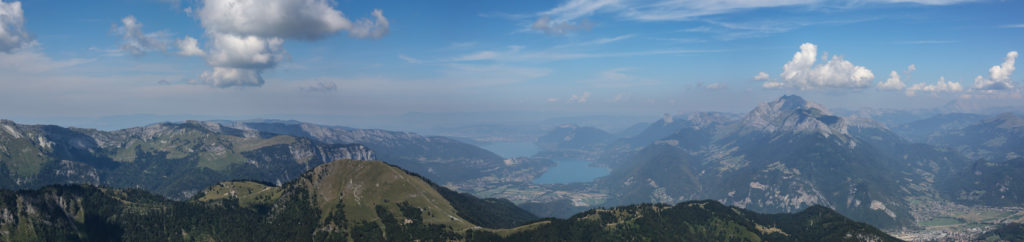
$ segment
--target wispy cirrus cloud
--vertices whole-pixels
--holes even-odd
[[[787,7],[804,7],[814,9],[848,8],[868,4],[909,4],[932,5],[948,5],[976,1],[978,0],[872,0],[862,1],[855,4],[824,0],[762,0],[758,1],[736,0],[702,1],[674,0],[567,0],[551,9],[536,13],[533,29],[549,33],[563,34],[580,28],[574,27],[584,22],[588,16],[603,14],[611,15],[623,19],[645,22],[670,21],[691,21],[707,16],[726,14],[755,9]]]
[[[448,61],[458,62],[469,61],[508,61],[512,62],[519,61],[555,61],[579,59],[604,58],[641,56],[682,54],[720,52],[720,50],[680,49],[662,49],[642,51],[616,52],[557,52],[545,50],[546,51],[524,51],[525,47],[519,46],[511,46],[503,50],[487,50],[474,52],[448,59]]]
[[[895,43],[900,44],[919,45],[928,44],[949,44],[958,43],[958,41],[954,40],[914,40],[910,41],[899,41]]]

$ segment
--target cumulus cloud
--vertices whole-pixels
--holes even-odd
[[[389,22],[379,8],[370,13],[373,19],[363,18],[354,22],[348,19],[343,13],[332,6],[333,1],[323,0],[204,0],[202,6],[194,12],[212,42],[212,47],[206,52],[199,49],[194,40],[188,37],[178,42],[181,55],[200,55],[206,53],[206,59],[213,69],[202,74],[199,82],[221,87],[240,86],[261,86],[264,82],[261,73],[267,69],[273,68],[287,57],[287,53],[282,47],[284,40],[289,39],[312,41],[321,39],[344,30],[348,31],[351,37],[379,39],[389,33]]]
[[[382,10],[376,8],[371,14],[375,18],[374,22],[368,19],[361,19],[356,22],[349,31],[351,37],[366,38],[378,39],[389,33],[389,22],[383,15]]]
[[[989,69],[990,74],[990,78],[987,79],[979,75],[975,78],[974,85],[974,89],[983,90],[997,90],[1012,89],[1014,86],[1010,77],[1015,69],[1015,60],[1018,56],[1018,52],[1014,51],[1009,51],[1006,56],[1003,63],[999,65],[993,66]]]
[[[270,37],[311,40],[323,38],[342,30],[348,30],[356,37],[362,37],[379,38],[388,32],[389,23],[378,8],[371,13],[376,20],[362,19],[354,23],[344,16],[342,12],[333,8],[327,0],[206,0],[197,14],[202,24],[207,31],[244,35],[253,35],[261,37]]]
[[[20,2],[14,2],[6,3],[0,0],[0,52],[7,53],[11,53],[13,50],[28,46],[34,43],[29,35],[24,29],[25,20],[22,8]]]
[[[200,79],[198,83],[210,85],[223,88],[225,87],[240,86],[261,86],[265,82],[261,75],[259,70],[225,67],[217,67],[215,66],[212,71],[207,71],[201,74]]]
[[[947,93],[960,92],[964,90],[962,86],[959,82],[947,81],[941,76],[940,79],[937,83],[933,84],[919,83],[913,85],[906,89],[906,95],[910,96],[914,96],[918,92],[930,92],[934,94],[945,92]]]
[[[115,25],[113,31],[118,34],[121,35],[122,41],[120,48],[122,50],[137,56],[145,54],[146,52],[159,50],[162,51],[166,50],[166,43],[162,40],[161,36],[166,35],[160,32],[150,33],[144,33],[142,30],[143,24],[137,20],[134,16],[127,16],[121,20],[122,24],[120,25]]]
[[[901,80],[899,74],[895,71],[891,71],[890,76],[885,82],[881,82],[877,84],[877,88],[883,90],[901,90],[905,88],[905,84]]]
[[[877,88],[881,90],[903,90],[906,86],[905,82],[901,78],[899,74],[895,71],[891,71],[890,76],[885,82],[881,82],[877,84]],[[909,76],[909,74],[916,70],[916,66],[912,64],[909,65],[904,73]]]
[[[325,37],[346,28],[351,28],[352,24],[342,13],[329,5],[327,1],[321,0],[206,0],[197,14],[205,29],[212,32],[245,35],[253,35],[263,37],[281,37],[307,39],[316,39]]]
[[[196,39],[186,35],[183,39],[177,40],[177,45],[179,50],[178,54],[185,56],[203,56],[207,54],[204,51],[198,47],[198,42]]]
[[[778,81],[767,81],[762,86],[766,88],[790,88],[805,89],[828,88],[862,88],[870,86],[875,75],[868,69],[862,66],[855,65],[839,56],[834,56],[823,64],[816,64],[817,60],[817,46],[811,43],[806,43],[800,46],[800,51],[795,53],[792,60],[783,66],[784,71],[781,75],[782,79]],[[823,59],[828,56],[823,56]]]
[[[207,60],[210,65],[217,67],[228,67],[235,68],[254,69],[258,70],[271,68],[277,65],[277,63],[284,59],[286,54],[282,47],[284,40],[280,38],[263,38],[255,36],[240,36],[228,34],[215,34],[212,36],[213,44],[213,48],[209,54]]]

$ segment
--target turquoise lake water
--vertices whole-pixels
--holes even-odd
[[[599,177],[610,174],[610,169],[589,166],[590,161],[566,159],[568,160],[555,160],[556,166],[549,168],[547,172],[534,179],[534,183],[543,184],[561,184],[577,182],[589,182]],[[480,146],[505,158],[520,157],[529,157],[534,155],[540,151],[539,147],[531,142],[505,142],[503,143],[491,143],[489,144]]]
[[[589,166],[590,162],[581,160],[556,160],[557,166],[548,169],[548,171],[533,180],[534,183],[541,184],[560,184],[578,182],[589,182],[599,177],[610,174],[610,170],[606,168],[596,167]]]

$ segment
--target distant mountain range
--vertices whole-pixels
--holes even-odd
[[[21,125],[5,120],[0,123],[0,186],[8,189],[35,188],[52,184],[76,183],[139,188],[176,199],[191,197],[201,189],[224,180],[251,179],[278,183],[289,181],[315,166],[339,159],[374,159],[374,152],[360,144],[327,144],[301,137],[294,137],[248,130],[241,130],[206,122],[166,123],[114,131],[104,131],[43,125]]]
[[[946,130],[929,137],[928,142],[935,145],[949,147],[956,149],[971,159],[982,159],[992,161],[1000,161],[1009,160],[1024,156],[1024,119],[1012,113],[1005,113],[970,124],[962,128]]]
[[[1024,204],[1024,158],[1018,158],[1011,160],[998,162],[984,161],[978,161],[968,168],[955,175],[943,178],[941,187],[944,193],[950,200],[965,204],[977,204],[993,206],[1019,206]]]
[[[429,137],[407,132],[399,132],[374,129],[356,129],[344,127],[318,125],[293,121],[263,120],[262,121],[222,122],[226,127],[307,138],[329,144],[361,144],[373,150],[377,159],[384,160],[442,183],[460,182],[488,176],[498,170],[505,168],[504,158],[484,149],[446,137],[434,136]]]
[[[326,126],[290,121],[267,120],[244,122],[206,122],[164,123],[113,131],[105,131],[44,125],[23,125],[0,120],[0,187],[10,189],[39,187],[52,184],[78,183],[140,188],[176,199],[183,199],[191,196],[203,188],[224,180],[247,179],[279,183],[288,181],[317,165],[336,159],[385,160],[443,183],[457,183],[477,179],[497,179],[504,174],[519,174],[524,169],[543,169],[525,166],[530,162],[522,161],[507,165],[504,159],[484,149],[445,137],[426,137],[411,133]]]
[[[340,160],[318,166],[282,186],[246,181],[223,182],[205,189],[196,196],[186,201],[173,201],[139,190],[126,190],[80,185],[47,186],[38,190],[0,191],[0,239],[7,241],[115,240],[134,241],[160,239],[174,240],[251,241],[439,241],[443,240],[490,241],[524,241],[557,240],[580,241],[607,240],[756,240],[789,241],[823,240],[836,241],[891,241],[895,239],[868,225],[852,221],[825,207],[816,206],[799,213],[764,215],[710,201],[688,202],[673,206],[652,204],[593,210],[574,216],[568,220],[548,219],[527,223],[532,217],[528,214],[461,194],[447,195],[429,182],[396,167],[373,161]],[[515,228],[498,229],[488,226],[482,227],[476,222],[493,219],[504,220],[494,222],[526,224]],[[460,198],[462,203],[451,202]]]
[[[794,212],[815,205],[828,206],[854,219],[885,228],[913,227],[915,223],[905,197],[937,195],[935,178],[954,175],[971,162],[954,151],[908,141],[879,123],[869,119],[834,115],[824,107],[797,96],[784,96],[775,101],[763,103],[743,116],[720,113],[698,113],[676,116],[666,116],[635,136],[603,142],[588,151],[593,161],[614,168],[611,174],[598,180],[596,187],[608,190],[610,198],[605,206],[652,202],[672,203],[697,199],[713,199],[727,204],[763,212]]]
[[[792,95],[760,104],[745,115],[710,112],[668,116],[614,133],[590,126],[560,125],[535,140],[543,151],[536,156],[505,159],[489,151],[452,138],[376,129],[359,129],[280,120],[218,121],[193,121],[157,124],[113,131],[23,124],[0,120],[0,189],[67,189],[125,200],[106,192],[144,190],[158,206],[179,206],[179,200],[238,200],[241,207],[266,212],[245,204],[269,204],[288,183],[333,160],[384,160],[427,182],[428,186],[456,209],[454,213],[469,224],[445,224],[451,228],[479,226],[507,229],[536,218],[508,200],[471,198],[449,189],[512,200],[539,215],[566,217],[589,208],[632,205],[641,203],[670,204],[707,199],[739,209],[770,213],[794,213],[821,205],[853,219],[886,229],[912,228],[916,224],[908,198],[944,199],[968,205],[1024,206],[1024,182],[1018,180],[1024,151],[1024,119],[1012,113],[989,116],[973,114],[943,114],[891,124],[880,122],[863,115],[840,116],[817,104]],[[562,184],[535,184],[531,181],[556,163],[547,159],[584,159],[612,169],[610,174],[588,183]],[[455,239],[489,238],[491,232],[507,236],[511,231],[472,232],[446,228]],[[588,227],[569,220],[545,220],[544,226]],[[55,184],[87,184],[103,186],[96,192],[89,186],[51,187]],[[529,232],[513,238],[534,239],[549,232]],[[638,213],[652,207],[620,207]],[[365,221],[382,221],[385,216],[364,216]],[[393,215],[403,208],[384,206]],[[317,207],[324,217],[334,210]],[[219,198],[210,194],[233,194]],[[364,206],[357,210],[379,210]],[[344,230],[345,237],[356,232]],[[453,212],[438,210],[439,215]]]

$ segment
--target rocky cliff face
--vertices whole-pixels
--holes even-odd
[[[747,114],[740,123],[740,134],[747,134],[752,132],[773,133],[813,134],[828,137],[835,135],[842,136],[849,136],[847,121],[840,117],[833,115],[825,108],[818,104],[809,102],[798,96],[789,95],[772,102],[763,103]]]

